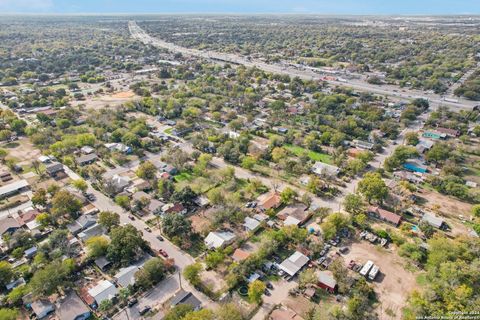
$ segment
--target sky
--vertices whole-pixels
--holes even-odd
[[[39,13],[43,14],[52,13],[58,14],[63,13],[71,14],[92,13],[102,14],[107,13],[212,13],[283,13],[348,14],[366,15],[370,14],[421,15],[466,14],[480,14],[480,0],[222,0],[104,0],[0,0],[0,13]]]

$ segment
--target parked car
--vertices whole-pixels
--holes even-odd
[[[144,230],[148,232],[152,232],[152,231],[149,227],[145,227]]]
[[[138,300],[135,298],[131,299],[128,301],[128,306],[129,308],[133,306],[138,303]]]
[[[135,220],[135,217],[132,215],[128,215],[128,218],[133,221]]]
[[[142,316],[149,312],[151,309],[151,307],[149,306],[145,306],[144,308],[139,311],[139,314]]]
[[[166,258],[168,258],[168,254],[163,249],[159,249],[158,251],[160,255],[161,255]]]
[[[162,236],[159,235],[155,237],[160,241],[164,241],[164,238]]]
[[[273,285],[269,282],[266,283],[266,288],[270,289],[271,291],[273,289]]]

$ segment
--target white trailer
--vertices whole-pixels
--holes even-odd
[[[373,266],[368,275],[368,277],[370,280],[374,280],[379,272],[379,267],[377,265],[373,265]]]
[[[368,273],[374,264],[371,260],[367,261],[365,265],[362,268],[359,273],[363,276],[367,276]]]

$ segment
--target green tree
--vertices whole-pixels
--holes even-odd
[[[15,309],[4,308],[0,308],[0,319],[5,320],[14,320],[18,319],[19,315],[20,315],[18,311]]]
[[[373,200],[381,203],[388,195],[388,188],[379,173],[371,172],[367,172],[364,176],[362,180],[358,184],[358,191],[366,198],[369,203]]]
[[[32,202],[34,205],[38,205],[45,206],[47,203],[47,193],[45,189],[41,188],[39,188],[39,189],[35,191],[32,197]]]
[[[182,238],[188,237],[188,235],[192,233],[191,221],[183,215],[175,213],[170,213],[163,216],[162,226],[162,230],[165,235],[170,238],[176,236],[181,235]]]
[[[179,304],[168,311],[168,312],[163,319],[166,320],[183,320],[186,315],[194,311],[192,305],[188,304]]]
[[[52,201],[52,212],[55,217],[59,217],[67,215],[72,218],[77,218],[78,213],[82,206],[81,202],[76,198],[69,192],[65,190],[60,190],[53,196]]]
[[[109,231],[120,224],[120,217],[118,213],[107,211],[103,211],[99,213],[98,218],[98,223],[104,227]]]
[[[83,194],[88,189],[88,185],[85,180],[81,179],[77,179],[72,182],[73,187],[82,192]]]
[[[135,260],[142,251],[142,249],[145,245],[145,241],[141,232],[131,225],[117,227],[111,230],[110,235],[111,241],[107,251],[107,259],[122,266],[126,266],[130,264]]]
[[[194,263],[184,268],[183,275],[187,281],[189,281],[192,285],[196,286],[200,284],[201,283],[200,274],[200,273],[203,269],[201,264],[199,263]]]
[[[324,223],[321,224],[321,227],[324,233],[323,234],[325,239],[330,239],[334,237],[342,228],[347,226],[349,222],[349,218],[340,212],[336,212],[331,214],[327,216]]]
[[[256,163],[257,162],[255,158],[251,156],[246,156],[242,158],[241,166],[246,169],[252,170]]]
[[[231,303],[226,303],[228,304],[223,304],[219,306],[215,312],[216,320],[242,320],[244,319],[240,311],[235,304]]]
[[[149,288],[161,281],[165,276],[165,265],[162,259],[156,257],[147,261],[144,265],[142,269],[141,269],[135,274],[136,284],[141,287],[145,289]]]
[[[139,166],[136,172],[137,176],[143,179],[148,180],[154,179],[157,171],[157,169],[153,163],[149,161],[145,161]]]
[[[254,280],[256,281],[251,282],[248,287],[248,295],[249,299],[252,303],[256,303],[259,304],[262,300],[262,296],[265,291],[266,286],[263,282],[259,280]]]
[[[346,195],[343,202],[343,206],[346,211],[353,214],[357,214],[363,211],[364,203],[362,199],[359,195],[355,194],[350,194]]]
[[[289,187],[288,187],[284,189],[280,194],[281,201],[285,204],[290,204],[297,198],[298,194],[297,192]]]
[[[13,273],[11,265],[8,262],[4,261],[0,261],[0,286],[3,287],[9,283],[10,283],[13,277],[14,273]]]
[[[86,245],[88,254],[88,256],[93,258],[97,258],[106,254],[109,245],[109,241],[107,237],[103,236],[93,236],[86,241]]]
[[[405,135],[405,140],[408,145],[416,146],[419,142],[419,138],[417,133],[415,132],[407,132]]]
[[[37,270],[34,274],[29,283],[32,292],[35,297],[45,297],[50,295],[56,291],[60,287],[65,287],[69,286],[67,278],[74,270],[74,264],[72,265],[72,259],[67,259],[63,261],[56,260],[45,266],[41,269]]]
[[[479,204],[472,206],[471,213],[472,211],[472,215],[478,218],[480,218],[480,204]]]
[[[115,198],[115,203],[125,209],[128,209],[130,205],[130,200],[128,196],[126,195],[117,195]]]

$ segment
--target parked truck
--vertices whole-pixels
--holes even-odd
[[[373,265],[373,266],[370,271],[368,275],[368,278],[373,281],[376,277],[379,272],[379,267],[377,265]]]
[[[365,276],[367,276],[368,273],[374,264],[371,260],[367,261],[360,271],[360,275]]]

